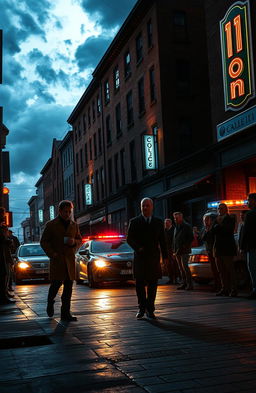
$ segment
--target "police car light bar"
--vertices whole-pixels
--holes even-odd
[[[246,200],[223,200],[219,201],[209,202],[207,205],[208,208],[217,208],[220,203],[225,203],[227,206],[232,207],[246,206],[248,203],[248,201]]]
[[[87,237],[82,239],[83,241],[83,242],[91,240],[95,240],[102,239],[100,240],[109,239],[107,240],[116,239],[123,239],[127,236],[123,235],[114,234],[110,234],[108,235],[90,235]]]

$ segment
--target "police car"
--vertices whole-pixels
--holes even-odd
[[[115,235],[112,234],[108,235],[104,235],[90,236],[83,240],[84,242],[76,254],[76,282],[80,283],[84,281],[88,281],[89,288],[98,287],[100,283],[114,281],[124,282],[133,279],[133,250],[127,243],[124,235]]]

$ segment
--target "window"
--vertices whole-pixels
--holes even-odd
[[[104,198],[105,192],[105,182],[104,169],[102,166],[100,169],[100,176],[101,192],[102,198]]]
[[[105,104],[107,104],[110,100],[110,89],[108,79],[106,82],[105,80],[104,86],[104,90]]]
[[[141,115],[144,111],[145,113],[145,105],[144,88],[144,78],[141,78],[138,83],[138,91],[139,107],[139,112]]]
[[[78,210],[80,210],[80,186],[78,183],[77,188],[77,202]]]
[[[182,42],[187,41],[188,37],[187,22],[187,17],[185,12],[183,11],[175,11],[173,14],[173,21],[174,37],[176,40]]]
[[[112,141],[111,136],[111,131],[110,120],[110,116],[109,114],[106,118],[106,131],[107,145],[110,145]]]
[[[112,183],[112,161],[111,157],[108,161],[108,177],[109,193],[111,194],[113,190]]]
[[[137,176],[136,159],[135,144],[134,139],[130,144],[130,163],[131,177],[131,181],[133,182],[137,181]]]
[[[188,61],[183,59],[178,59],[176,62],[176,91],[178,95],[186,95],[189,93],[190,89],[190,65]]]
[[[97,97],[97,114],[100,114],[101,112],[101,102],[99,94]]]
[[[119,163],[119,158],[118,154],[115,154],[114,159],[114,164],[115,178],[115,182],[116,190],[118,190],[119,186],[119,167],[118,169]]]
[[[83,151],[84,150],[80,149],[80,164],[81,172],[83,169]]]
[[[86,134],[86,116],[84,113],[83,118],[83,133]]]
[[[77,129],[75,125],[74,129],[75,143],[77,142]]]
[[[96,196],[96,200],[99,201],[99,172],[100,171],[96,170],[95,175],[95,182]]]
[[[151,19],[150,19],[147,24],[147,36],[148,48],[151,48],[153,45],[153,38],[152,23]]]
[[[93,101],[92,104],[92,113],[93,121],[95,121],[95,101]]]
[[[120,75],[118,66],[117,65],[114,69],[113,77],[114,85],[115,90],[118,90],[120,86]]]
[[[89,106],[88,111],[88,125],[90,128],[91,124],[91,109]]]
[[[137,36],[136,41],[136,51],[137,63],[141,62],[141,61],[143,57],[143,48],[142,35],[141,33]]]
[[[92,160],[92,141],[90,137],[89,144],[89,160]]]
[[[85,143],[85,164],[87,167],[88,163],[88,156],[87,143]]]
[[[156,99],[156,94],[155,77],[155,72],[154,67],[151,67],[149,71],[150,87],[150,96],[151,102],[155,101]]]
[[[94,151],[94,158],[98,157],[97,156],[97,135],[96,132],[93,136]]]
[[[127,106],[127,123],[128,127],[132,125],[134,120],[133,116],[133,112],[132,97],[132,91],[131,91],[127,94],[126,98]]]
[[[98,145],[99,155],[103,154],[102,153],[102,137],[101,128],[99,128],[98,131]]]
[[[79,172],[79,157],[77,152],[76,154],[76,169],[77,175]]]
[[[124,57],[124,70],[125,78],[128,78],[131,74],[131,58],[130,53],[131,52],[127,51]]]
[[[80,120],[78,123],[78,138],[81,139],[81,133]]]
[[[120,161],[121,177],[121,181],[122,185],[125,185],[125,151],[123,148],[120,152]]]
[[[116,121],[116,132],[117,136],[120,136],[121,132],[122,134],[121,119],[121,106],[119,102],[115,109]]]

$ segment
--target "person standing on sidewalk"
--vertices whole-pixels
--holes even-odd
[[[167,264],[166,269],[168,274],[169,280],[166,284],[177,284],[178,282],[179,274],[179,270],[178,268],[176,259],[173,254],[173,248],[172,250],[173,244],[173,239],[175,227],[172,222],[171,218],[166,218],[164,221],[165,232],[167,248],[168,252]]]
[[[176,289],[181,289],[192,290],[193,286],[191,273],[188,265],[189,255],[191,251],[191,244],[194,238],[193,233],[192,227],[185,221],[181,212],[174,212],[173,215],[175,223],[175,226],[173,242],[173,251],[177,261],[182,279],[182,284]]]
[[[138,216],[130,220],[127,235],[127,243],[134,249],[134,274],[136,281],[136,291],[138,300],[139,310],[135,317],[138,319],[142,318],[146,312],[148,318],[153,319],[157,319],[154,313],[155,307],[155,301],[157,290],[158,279],[162,277],[160,261],[160,248],[164,263],[166,263],[167,255],[168,257],[165,238],[163,221],[160,219],[153,216],[153,201],[149,198],[145,198],[141,200],[141,215]]]
[[[54,300],[62,284],[63,284],[63,290],[61,298],[62,302],[61,311],[61,319],[67,321],[75,321],[78,319],[70,314],[70,307],[72,292],[73,281],[75,278],[75,252],[82,245],[82,240],[78,226],[75,222],[71,220],[71,216],[73,208],[72,202],[67,200],[60,201],[57,217],[47,223],[42,235],[40,243],[45,252],[50,259],[50,278],[51,282],[48,295],[47,309],[47,313],[50,318],[54,315]]]
[[[250,193],[248,196],[248,206],[250,210],[247,213],[245,217],[242,234],[240,246],[242,251],[246,252],[247,262],[249,272],[251,280],[252,286],[252,291],[248,298],[251,299],[256,299],[256,234],[255,236],[256,228],[256,193]]]
[[[234,257],[237,253],[237,249],[234,237],[235,219],[229,215],[227,205],[224,203],[220,203],[218,207],[218,215],[214,222],[211,230],[214,236],[213,254],[215,258],[217,267],[220,275],[221,283],[221,290],[215,294],[217,296],[237,296],[237,281],[234,264]]]

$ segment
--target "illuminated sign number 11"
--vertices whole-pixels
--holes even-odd
[[[248,1],[243,3],[239,1],[230,7],[224,18],[220,23],[221,34],[222,54],[223,75],[225,102],[225,109],[237,110],[244,106],[253,95],[252,58],[252,53],[250,32],[249,5]]]

